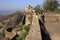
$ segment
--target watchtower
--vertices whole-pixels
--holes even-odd
[[[25,24],[28,25],[28,24],[32,24],[32,21],[33,15],[35,12],[36,11],[32,8],[34,7],[32,7],[29,5],[28,5],[25,10],[26,18]]]

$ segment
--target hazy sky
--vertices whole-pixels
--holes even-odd
[[[25,8],[27,4],[28,6],[29,4],[34,7],[35,6],[38,4],[41,5],[42,4],[44,0],[0,0],[0,10],[21,10]]]

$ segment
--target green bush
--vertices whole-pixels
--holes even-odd
[[[19,31],[24,29],[22,27],[24,26],[20,24],[16,26],[18,32]]]
[[[0,36],[5,37],[5,33],[4,32],[0,34],[2,35]]]
[[[15,39],[17,40],[25,40],[25,38],[28,33],[26,30],[25,32],[23,32],[20,36]]]
[[[25,38],[27,35],[29,31],[30,27],[30,25],[21,25],[17,28],[18,32],[21,28],[23,30],[24,29],[26,31],[22,32],[23,33],[19,35],[21,36],[16,37],[16,40],[25,40]]]
[[[26,25],[23,27],[25,31],[29,31],[30,27],[30,25]]]

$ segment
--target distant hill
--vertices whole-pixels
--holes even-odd
[[[23,15],[23,13],[21,12],[16,12],[8,15],[2,16],[1,14],[0,18],[0,22],[2,25],[2,26],[5,25],[7,26],[5,27],[14,27],[20,23],[22,19]],[[0,26],[1,27],[1,24]]]
[[[15,12],[15,10],[0,10],[0,15],[4,15],[11,14]]]

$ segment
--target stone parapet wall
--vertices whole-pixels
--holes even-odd
[[[58,23],[59,21],[59,15],[57,14],[45,14],[45,22],[48,23]]]
[[[59,16],[59,24],[60,22],[60,14]]]
[[[44,17],[45,23],[60,23],[60,14],[44,14]],[[41,14],[40,15],[41,17]]]

